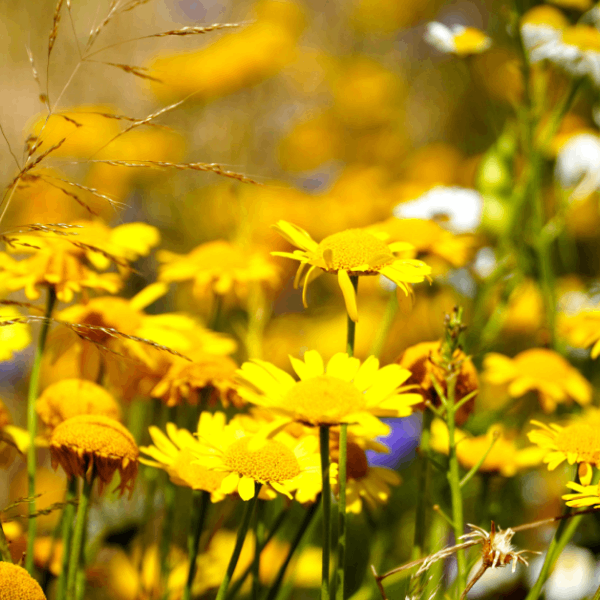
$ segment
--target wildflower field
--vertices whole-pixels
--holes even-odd
[[[600,5],[590,0],[70,0],[33,0],[1,4],[0,197],[0,600],[432,600],[495,599],[600,600]]]

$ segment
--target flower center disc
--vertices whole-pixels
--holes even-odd
[[[555,442],[558,450],[568,455],[576,453],[578,462],[585,462],[600,466],[600,428],[582,424],[565,427],[562,431],[557,434]]]
[[[360,480],[367,476],[369,467],[365,452],[356,444],[351,442],[347,444],[347,479]]]
[[[375,272],[381,267],[394,262],[395,258],[386,244],[368,232],[357,229],[350,229],[329,236],[322,240],[318,247],[317,253],[324,259],[327,265],[327,270],[332,271],[344,270],[351,271],[362,267],[361,271],[364,275],[364,267],[368,265],[371,271]]]
[[[300,474],[301,470],[295,454],[281,442],[274,440],[268,440],[259,448],[253,451],[247,450],[251,437],[244,437],[231,445],[226,451],[223,458],[225,465],[231,470],[256,481],[265,482],[290,480]]]
[[[290,390],[284,400],[284,407],[288,410],[294,412],[297,419],[314,425],[325,424],[336,424],[341,422],[347,415],[364,410],[366,406],[365,396],[352,384],[335,377],[323,375],[296,383]]]

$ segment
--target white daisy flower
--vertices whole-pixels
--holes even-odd
[[[581,200],[600,187],[600,137],[593,134],[583,133],[573,136],[560,150],[557,157],[555,169],[555,176],[563,188],[574,188],[569,198],[572,201]]]
[[[546,5],[540,5],[531,9],[524,14],[521,20],[521,33],[524,45],[527,51],[531,51],[534,48],[540,45],[560,38],[562,31],[568,27],[569,23],[567,19],[561,11],[554,7]]]
[[[476,191],[472,189],[457,187],[436,186],[414,200],[402,203],[396,206],[393,211],[394,216],[398,218],[408,218],[431,219],[443,217],[447,221],[440,220],[443,226],[455,233],[471,232],[477,228],[481,222],[483,203],[481,195]]]
[[[491,39],[484,33],[478,29],[461,25],[453,25],[449,27],[439,22],[431,22],[426,25],[426,31],[424,35],[425,40],[441,52],[455,54],[459,56],[464,56],[481,53],[488,49],[491,45]]]

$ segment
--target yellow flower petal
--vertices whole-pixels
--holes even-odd
[[[357,322],[358,318],[356,292],[348,274],[346,270],[338,270],[338,282],[343,294],[348,314],[352,321]]]

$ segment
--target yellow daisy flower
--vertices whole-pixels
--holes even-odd
[[[514,432],[507,432],[501,425],[497,424],[491,427],[485,435],[471,437],[463,431],[456,429],[455,436],[457,457],[461,465],[466,469],[470,469],[478,463],[481,458],[489,449],[493,439],[497,438],[479,469],[480,472],[497,473],[505,477],[511,477],[525,469],[535,467],[541,462],[544,453],[537,448],[520,448],[516,442],[516,436]],[[431,447],[437,452],[448,455],[449,449],[449,439],[447,425],[441,419],[433,419],[431,430]]]
[[[566,338],[568,343],[577,348],[587,348],[591,345],[591,358],[594,359],[600,356],[600,309],[595,309],[591,310],[583,310],[574,315],[563,315],[559,321],[559,327],[562,333]]]
[[[581,508],[593,507],[598,509],[600,506],[600,484],[589,485],[583,485],[573,482],[567,483],[567,487],[574,491],[575,493],[562,495],[562,499],[566,500],[567,506]]]
[[[587,486],[591,482],[592,474],[592,467],[600,468],[600,409],[590,409],[564,426],[553,423],[547,425],[534,419],[530,422],[539,428],[531,431],[527,435],[531,442],[537,445],[545,451],[544,461],[548,466],[548,470],[553,470],[566,461],[572,465],[578,462],[580,481]]]
[[[273,438],[268,438],[261,434],[249,435],[236,423],[226,424],[224,413],[211,414],[203,411],[199,420],[198,435],[199,444],[189,449],[198,459],[199,463],[211,469],[227,473],[221,484],[220,491],[225,494],[238,493],[243,500],[251,500],[255,494],[255,483],[259,483],[291,498],[291,492],[313,498],[321,488],[320,459],[317,436],[306,436],[300,441],[282,432]]]
[[[13,358],[14,353],[25,349],[31,342],[31,334],[29,325],[22,323],[16,323],[5,326],[0,326],[0,361],[7,361]],[[21,318],[22,314],[13,306],[2,306],[0,312],[0,322]]]
[[[410,372],[395,364],[379,368],[379,360],[372,356],[363,362],[344,353],[337,353],[325,364],[320,354],[314,350],[305,352],[303,360],[290,357],[293,368],[301,379],[297,382],[292,376],[268,362],[257,359],[244,363],[238,372],[239,394],[248,402],[265,407],[286,418],[314,426],[356,423],[385,436],[387,428],[377,417],[399,417],[411,415],[413,406],[422,400],[421,394],[405,393],[405,388],[399,387],[410,377]]]
[[[574,400],[581,405],[588,405],[592,399],[592,388],[588,381],[560,355],[552,350],[540,348],[533,348],[520,353],[513,358],[494,353],[487,354],[484,360],[484,376],[490,383],[499,385],[508,383],[508,394],[515,399],[530,391],[537,392],[539,397],[542,408],[545,412],[552,412],[556,407],[558,403],[568,403]]]
[[[68,477],[90,477],[94,474],[99,480],[99,493],[111,481],[116,471],[120,473],[121,480],[118,488],[122,493],[127,490],[131,495],[137,474],[139,450],[132,435],[121,423],[108,417],[100,415],[78,415],[63,422],[54,429],[50,442],[52,465],[54,469],[61,465]]]
[[[246,248],[241,248],[223,240],[217,240],[200,245],[184,256],[165,251],[158,252],[157,257],[163,264],[160,271],[159,280],[167,283],[193,280],[193,296],[200,301],[210,300],[214,295],[229,299],[234,298],[241,302],[245,301],[252,286],[258,284],[264,287],[274,289],[280,280],[278,267],[269,260],[267,255],[258,251],[250,251]]]
[[[382,275],[389,279],[408,295],[412,289],[410,284],[424,281],[431,274],[431,269],[423,261],[412,259],[398,259],[393,252],[409,250],[412,246],[404,242],[385,243],[374,234],[362,229],[349,229],[326,237],[319,243],[315,242],[306,231],[297,226],[285,221],[280,221],[273,227],[287,240],[300,249],[292,252],[273,252],[272,255],[285,257],[300,261],[294,284],[298,286],[306,266],[311,265],[305,277],[302,298],[306,308],[306,291],[308,283],[321,272],[337,273],[339,285],[342,291],[349,316],[354,321],[358,320],[356,293],[349,276],[370,275]]]
[[[211,502],[221,501],[226,496],[219,491],[225,475],[211,470],[196,462],[196,458],[189,449],[198,445],[197,439],[186,429],[179,429],[174,423],[167,423],[166,428],[167,436],[154,425],[148,429],[155,446],[140,447],[140,452],[154,459],[140,458],[140,463],[161,469],[167,472],[171,481],[176,485],[189,487],[195,490],[203,490],[211,493]]]

